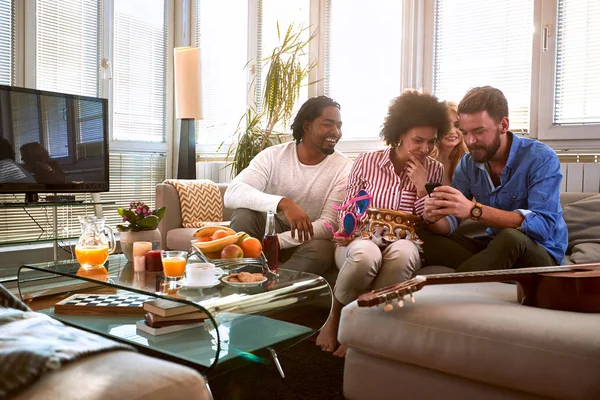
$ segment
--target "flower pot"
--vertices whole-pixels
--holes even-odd
[[[153,230],[139,231],[135,232],[131,231],[120,232],[120,244],[122,252],[129,261],[133,261],[133,243],[142,241],[151,242],[153,250],[159,250],[161,247],[161,235],[158,229]]]

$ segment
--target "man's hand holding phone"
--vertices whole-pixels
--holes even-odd
[[[458,190],[450,186],[440,186],[430,194],[430,198],[425,200],[424,209],[424,218],[426,221],[433,222],[438,220],[448,215],[453,215],[459,218],[464,219],[470,217],[470,211],[473,205],[473,203],[468,199]]]
[[[425,188],[429,196],[430,197],[435,188],[438,187],[442,186],[442,184],[438,182],[430,182],[432,183],[427,183],[425,184]]]

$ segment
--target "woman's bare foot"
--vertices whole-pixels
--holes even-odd
[[[347,347],[344,345],[340,345],[337,349],[333,354],[333,355],[341,358],[345,358],[347,350]]]
[[[341,311],[344,305],[340,302],[334,297],[334,301],[330,316],[325,325],[320,331],[316,341],[316,344],[321,347],[323,351],[334,352],[338,346],[337,337],[340,319],[341,315]]]
[[[333,321],[333,314],[328,320],[324,327],[321,330],[316,340],[316,344],[321,347],[322,351],[333,352],[338,345],[337,338],[338,325],[337,321]]]

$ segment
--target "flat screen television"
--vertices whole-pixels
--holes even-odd
[[[106,99],[73,95],[9,86],[0,85],[0,193],[63,193],[104,192],[109,190],[108,135],[108,104]],[[27,199],[35,199],[35,195],[31,196]]]

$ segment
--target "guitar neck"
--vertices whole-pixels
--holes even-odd
[[[570,272],[576,269],[570,266],[563,266],[561,267],[541,267],[514,269],[470,272],[426,275],[426,285],[470,283],[491,282],[521,281],[527,279],[537,274],[545,273],[566,272]]]

